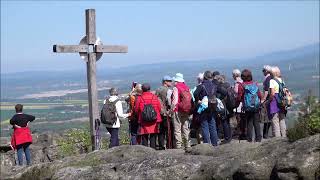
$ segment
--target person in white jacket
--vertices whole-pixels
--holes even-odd
[[[131,114],[132,113],[124,114],[123,111],[122,107],[122,103],[120,100],[115,104],[116,108],[116,114],[117,118],[116,122],[112,125],[106,125],[106,127],[111,136],[110,138],[110,142],[109,147],[110,148],[117,146],[119,146],[119,134],[120,122],[120,118],[126,118],[130,116]],[[109,90],[110,96],[110,97],[104,100],[104,104],[106,103],[106,101],[113,102],[114,102],[119,99],[117,90],[116,88],[112,88]]]

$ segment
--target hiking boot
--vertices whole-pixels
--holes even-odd
[[[230,140],[224,140],[220,143],[221,145],[230,143],[231,142],[231,138]]]
[[[239,136],[239,140],[247,140],[247,139],[246,135],[243,135],[243,134]]]

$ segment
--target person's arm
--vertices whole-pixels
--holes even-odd
[[[264,91],[263,97],[262,98],[262,102],[266,101],[267,97],[269,93],[269,91]]]
[[[35,120],[35,116],[30,115],[26,114],[24,114],[26,117],[29,123],[30,122],[31,122]]]
[[[10,120],[10,124],[13,125],[17,124],[16,123],[16,120],[14,115]]]
[[[193,95],[195,99],[195,105],[197,105],[199,100],[200,100],[201,96],[200,98],[200,94],[202,87],[203,86],[197,86],[196,90],[194,91]]]
[[[239,84],[238,89],[237,103],[238,101],[239,105],[241,101],[242,103],[243,95],[243,86]]]
[[[156,107],[157,107],[159,114],[161,111],[161,104],[159,100],[160,99],[155,99],[156,101]],[[161,119],[157,119],[157,122],[161,122],[162,121],[161,116],[157,116]]]
[[[129,117],[130,113],[126,114],[123,113],[122,104],[122,103],[123,102],[119,101],[115,104],[116,107],[116,111],[119,118],[125,118]]]
[[[174,109],[175,109],[175,108],[178,103],[178,90],[175,86],[173,89],[173,93],[172,106],[171,108]]]
[[[269,85],[270,91],[270,99],[271,101],[274,97],[275,93],[275,83],[277,83],[273,80],[270,80],[270,87]]]
[[[16,124],[16,120],[15,116],[10,119],[10,124],[13,125],[14,128],[20,128],[22,127]]]
[[[261,103],[262,101],[262,94],[260,90],[258,90],[258,96],[260,100]]]
[[[139,96],[135,97],[137,98],[135,102],[134,109],[134,113],[137,114],[139,113],[139,109],[140,101],[141,97]]]

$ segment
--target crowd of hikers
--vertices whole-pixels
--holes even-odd
[[[205,71],[197,76],[197,86],[191,89],[185,82],[183,74],[177,73],[173,78],[169,76],[164,76],[162,80],[162,85],[153,93],[150,84],[146,83],[142,84],[136,83],[132,83],[132,90],[126,99],[129,109],[127,113],[124,113],[121,100],[118,96],[118,91],[115,87],[109,90],[110,95],[104,100],[104,104],[101,111],[101,121],[106,127],[111,136],[109,147],[119,146],[119,129],[121,125],[121,119],[128,118],[129,122],[130,140],[130,145],[144,145],[158,150],[173,149],[186,149],[191,147],[191,138],[196,139],[198,144],[203,143],[208,143],[214,146],[231,142],[232,139],[236,133],[239,140],[246,140],[249,142],[261,142],[262,138],[268,138],[269,130],[271,126],[273,137],[286,137],[286,126],[285,119],[287,112],[287,108],[291,105],[292,101],[291,93],[289,91],[281,77],[281,73],[279,67],[266,65],[263,69],[264,78],[263,83],[263,92],[260,91],[257,82],[253,81],[252,72],[245,68],[242,72],[238,69],[233,70],[232,75],[235,82],[231,83],[227,82],[226,77],[218,72]],[[32,137],[28,124],[36,118],[23,112],[23,105],[19,104],[15,106],[16,114],[11,118],[10,122],[14,130],[11,141],[12,149],[17,150],[18,162],[19,166],[23,164],[23,154],[25,154],[27,165],[31,164],[30,152],[29,147],[32,142]],[[230,121],[231,117],[237,119],[238,132],[232,132]],[[262,132],[260,127],[261,122],[264,124]]]
[[[234,138],[236,133],[239,140],[246,140],[249,142],[261,142],[262,138],[269,138],[269,130],[271,126],[273,137],[286,137],[286,126],[285,119],[287,112],[287,108],[292,104],[292,99],[291,94],[282,79],[280,69],[276,66],[264,65],[263,70],[264,77],[263,84],[263,91],[261,92],[257,82],[253,81],[252,72],[245,68],[242,72],[238,69],[234,69],[232,75],[234,80],[233,84],[226,81],[226,76],[222,75],[217,71],[206,71],[197,75],[197,86],[191,89],[185,82],[183,74],[177,73],[173,78],[167,75],[162,78],[162,85],[154,92],[151,91],[151,87],[149,83],[140,84],[135,82],[132,85],[132,90],[126,99],[129,109],[128,113],[124,115],[122,105],[116,88],[111,88],[109,97],[104,101],[104,105],[101,111],[101,120],[106,126],[108,131],[111,135],[109,147],[119,146],[119,131],[121,118],[128,118],[129,122],[130,140],[130,145],[135,145],[139,144],[160,150],[169,149],[186,149],[191,147],[191,138],[197,139],[197,143],[208,143],[214,146],[229,143]],[[232,132],[230,121],[231,117],[237,119],[238,132]],[[263,124],[263,132],[260,127],[261,121]]]

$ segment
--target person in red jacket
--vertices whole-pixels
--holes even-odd
[[[15,107],[16,113],[10,120],[10,124],[13,125],[14,132],[13,132],[11,141],[11,145],[13,149],[13,150],[17,150],[18,161],[20,166],[24,165],[23,164],[23,153],[25,154],[27,165],[31,165],[31,158],[30,151],[29,147],[32,142],[32,137],[31,132],[28,126],[29,122],[33,121],[35,118],[34,116],[22,113],[23,109],[23,105],[19,104],[18,103]]]
[[[150,147],[156,149],[156,139],[157,135],[159,132],[159,125],[162,121],[160,111],[161,113],[161,105],[159,100],[156,95],[150,92],[151,88],[149,84],[146,83],[142,85],[142,90],[143,92],[141,96],[137,96],[137,98],[134,110],[138,117],[138,121],[139,127],[138,134],[141,135],[142,139],[142,145],[147,146],[150,140]],[[154,109],[156,113],[156,120],[153,122],[144,122],[142,119],[142,112],[144,108],[145,104],[146,106],[147,104],[151,104]]]
[[[255,141],[257,142],[261,142],[262,137],[260,129],[260,121],[259,110],[259,106],[256,107],[249,110],[246,110],[245,96],[245,87],[250,86],[254,86],[258,89],[257,90],[258,101],[259,99],[258,106],[261,102],[262,96],[260,91],[256,82],[253,82],[252,72],[248,69],[244,69],[241,74],[241,78],[244,82],[242,84],[238,86],[238,95],[237,99],[238,103],[242,102],[243,106],[243,110],[245,114],[247,126],[247,138],[248,142],[252,142],[253,141],[253,137],[252,132],[254,126],[255,134]]]

